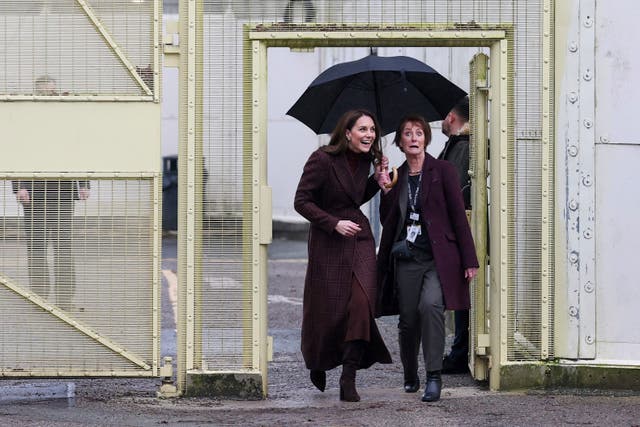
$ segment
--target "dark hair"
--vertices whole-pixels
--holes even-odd
[[[470,97],[466,96],[459,100],[458,102],[451,110],[466,122],[470,121],[469,120],[469,98]]]
[[[376,134],[372,145],[370,154],[376,163],[381,161],[382,157],[381,141],[380,133],[381,129],[374,115],[368,111],[363,109],[358,109],[349,111],[343,114],[339,120],[331,135],[330,141],[328,145],[321,148],[326,152],[336,154],[345,152],[348,148],[349,141],[346,138],[346,131],[353,128],[358,119],[364,116],[371,118],[374,123]]]
[[[424,132],[425,136],[425,150],[431,141],[432,135],[431,129],[429,123],[421,116],[416,114],[412,114],[404,117],[400,122],[395,132],[393,143],[402,151],[403,151],[400,145],[400,141],[402,137],[402,132],[404,128],[407,123],[412,123],[421,127]]]

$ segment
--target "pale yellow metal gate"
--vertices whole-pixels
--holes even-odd
[[[115,376],[157,376],[159,372],[160,260],[160,43],[161,1],[1,0],[0,5],[0,118],[2,137],[0,163],[0,377]]]
[[[488,161],[488,105],[490,78],[488,66],[490,58],[485,54],[478,52],[470,62],[470,90],[469,94],[470,102],[470,174],[472,185],[471,200],[472,210],[470,223],[474,238],[479,265],[478,275],[471,285],[471,293],[472,303],[469,326],[470,370],[475,379],[484,380],[488,378],[489,365],[488,361],[490,344],[489,299],[490,290],[489,285],[491,281],[488,265],[489,256],[488,201],[489,174]]]
[[[491,298],[492,308],[490,346],[486,347],[486,335],[478,345],[492,358],[491,387],[501,388],[501,368],[512,363],[541,361],[553,356],[550,316],[552,308],[552,251],[548,243],[552,235],[552,194],[547,185],[552,180],[551,96],[552,1],[500,0],[496,1],[460,0],[446,2],[417,0],[318,1],[258,0],[198,0],[181,2],[181,73],[180,223],[178,384],[186,393],[232,393],[248,385],[252,394],[265,395],[270,343],[266,333],[267,312],[266,249],[271,237],[270,189],[266,180],[267,109],[266,100],[266,51],[271,46],[311,49],[315,47],[376,46],[490,46],[492,99],[490,111],[492,176],[499,184],[490,195],[495,211],[491,245],[492,267]]]

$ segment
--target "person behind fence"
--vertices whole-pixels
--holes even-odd
[[[404,376],[404,392],[417,392],[420,387],[418,372],[418,354],[421,341],[427,380],[421,401],[430,402],[439,400],[442,386],[441,373],[445,341],[444,310],[470,308],[469,281],[477,274],[478,264],[472,236],[466,216],[457,173],[452,164],[436,159],[425,151],[431,139],[431,126],[419,115],[404,117],[396,130],[394,142],[405,155],[406,160],[397,171],[398,183],[389,190],[383,186],[390,181],[389,172],[380,168],[378,179],[383,191],[380,207],[380,218],[383,228],[378,256],[378,276],[383,297],[377,304],[378,315],[400,314],[398,326],[400,353]]]
[[[368,368],[375,363],[391,363],[391,358],[375,323],[374,316],[377,289],[375,243],[368,219],[359,208],[379,191],[378,172],[368,176],[373,161],[379,162],[386,167],[388,160],[381,155],[379,127],[373,115],[365,110],[354,110],[344,114],[333,131],[329,144],[313,152],[306,163],[296,191],[294,205],[297,212],[310,221],[308,244],[309,261],[306,273],[304,290],[301,347],[306,366],[310,371],[311,382],[322,392],[326,386],[326,371],[342,365],[342,372],[339,383],[341,401],[360,401],[356,386],[356,370]]]
[[[469,98],[465,95],[451,110],[442,122],[442,132],[449,138],[437,159],[449,161],[456,167],[460,181],[465,208],[470,211],[471,207],[470,193],[471,189],[471,179],[468,173],[469,167]],[[444,357],[442,373],[447,374],[468,373],[469,333],[469,309],[456,310],[454,314],[455,336],[450,352]]]
[[[47,263],[47,248],[50,243],[53,251],[53,267],[56,303],[61,308],[67,310],[71,309],[75,288],[75,272],[72,251],[72,231],[75,200],[86,200],[89,196],[89,182],[72,180],[41,180],[20,180],[12,182],[12,189],[23,208],[27,248],[28,272],[31,290],[43,298],[49,299],[50,289],[49,269]],[[35,81],[35,94],[41,96],[56,95],[56,81],[48,76],[42,76]]]

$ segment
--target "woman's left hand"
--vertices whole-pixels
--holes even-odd
[[[470,281],[477,275],[478,269],[479,268],[472,267],[474,268],[469,268],[465,269],[464,274],[468,282],[472,282]]]

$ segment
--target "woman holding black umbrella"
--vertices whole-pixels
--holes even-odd
[[[420,116],[408,116],[401,121],[396,131],[394,142],[406,156],[406,162],[397,170],[398,184],[389,190],[385,188],[381,199],[380,214],[383,230],[378,258],[378,277],[381,282],[382,295],[397,295],[397,311],[385,300],[377,307],[382,315],[399,314],[399,337],[400,353],[404,371],[404,392],[416,392],[420,386],[418,375],[418,351],[421,340],[427,377],[422,402],[438,401],[441,393],[441,371],[445,343],[444,310],[468,309],[470,305],[469,282],[477,274],[478,264],[471,232],[468,224],[456,169],[450,162],[438,160],[426,153],[426,148],[431,139],[431,130],[428,123]],[[381,187],[390,180],[388,174],[384,172],[378,176]]]
[[[370,166],[374,161],[385,167],[387,160],[383,159],[380,144],[380,129],[373,115],[366,110],[354,110],[343,114],[333,132],[329,144],[316,150],[307,161],[295,195],[295,210],[311,222],[309,234],[309,261],[305,281],[301,349],[312,383],[323,392],[326,385],[326,371],[342,365],[342,374],[340,378],[340,400],[360,401],[355,384],[356,370],[369,367],[374,363],[391,363],[391,358],[377,328],[374,318],[377,287],[375,245],[369,222],[359,208],[379,191],[380,171],[369,177]]]

